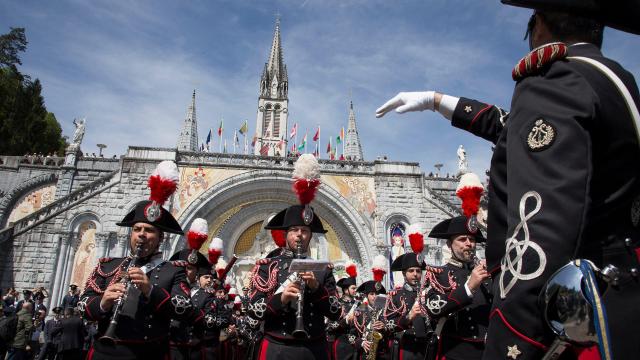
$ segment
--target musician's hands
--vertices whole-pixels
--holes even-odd
[[[408,319],[412,321],[416,316],[420,315],[421,312],[419,303],[416,300],[413,305],[408,315]]]
[[[298,297],[301,291],[301,289],[300,285],[296,282],[291,282],[284,290],[281,295],[281,301],[283,304],[287,304],[292,301],[297,300]]]
[[[141,269],[136,267],[131,267],[133,268],[129,268],[128,274],[130,279],[133,284],[137,285],[140,290],[144,296],[148,298],[150,294],[151,288],[151,284],[148,277],[146,275]]]
[[[377,331],[380,331],[384,329],[385,328],[385,324],[381,321],[377,320],[373,323],[373,329]]]
[[[306,286],[308,286],[311,290],[315,290],[318,288],[319,284],[315,277],[315,276],[314,272],[310,271],[306,272],[302,272],[300,275],[302,279],[306,282]]]
[[[107,312],[111,310],[113,306],[115,301],[119,298],[124,295],[125,289],[125,285],[121,283],[115,283],[108,286],[105,291],[103,295],[100,303],[100,307],[103,311]]]
[[[383,116],[388,112],[395,109],[397,113],[401,114],[406,112],[413,111],[434,110],[436,101],[435,102],[436,93],[433,91],[427,91],[423,92],[401,92],[387,102],[376,110],[376,117],[379,118]]]
[[[467,285],[472,292],[476,291],[479,287],[482,282],[490,277],[490,275],[487,271],[486,266],[486,260],[481,260],[478,264],[472,271],[467,281]]]
[[[348,324],[351,324],[355,316],[355,312],[351,312],[347,314],[345,319]]]
[[[368,353],[370,350],[371,344],[372,343],[366,340],[363,340],[361,344],[362,348]]]

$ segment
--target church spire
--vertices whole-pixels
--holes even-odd
[[[198,145],[197,122],[196,118],[195,95],[195,88],[192,95],[192,100],[191,104],[188,109],[178,141],[177,147],[179,151],[198,151]]]
[[[356,125],[355,113],[353,107],[353,101],[350,101],[350,107],[349,114],[348,127],[347,132],[345,138],[345,157],[347,160],[362,161],[363,159],[363,155],[359,137]]]
[[[260,82],[256,127],[257,139],[254,151],[254,155],[286,156],[287,141],[288,107],[288,81],[287,68],[284,62],[280,31],[280,18],[277,17],[269,56],[263,70]]]

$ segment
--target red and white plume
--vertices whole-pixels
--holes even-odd
[[[176,190],[179,179],[179,174],[177,166],[173,161],[166,160],[159,163],[148,180],[148,187],[150,188],[151,192],[149,199],[162,206],[166,201]]]
[[[223,251],[223,243],[222,239],[216,237],[212,239],[209,245],[208,252],[208,259],[211,264],[217,264],[218,260],[221,255]]]
[[[240,310],[242,306],[242,302],[240,298],[241,297],[235,297],[233,301],[234,309],[236,310]]]
[[[201,218],[196,218],[192,223],[190,228],[187,234],[187,239],[188,245],[190,249],[198,251],[206,241],[208,237],[208,225],[206,220]]]
[[[307,205],[314,199],[317,189],[320,184],[320,167],[317,158],[311,154],[302,154],[297,160],[294,165],[294,169],[292,177],[294,181],[293,186],[293,190],[296,194],[301,205]]]
[[[386,269],[387,261],[385,257],[385,256],[379,254],[375,256],[373,260],[372,269],[374,280],[374,281],[378,282],[382,282],[384,276],[387,272]]]
[[[352,278],[356,278],[357,276],[357,268],[355,263],[350,260],[348,260],[345,265],[345,270],[348,275]]]
[[[228,295],[231,301],[235,299],[237,295],[237,291],[235,287],[231,287],[228,291]]]
[[[461,178],[456,190],[456,195],[462,200],[462,208],[464,215],[468,218],[477,214],[479,209],[480,201],[484,191],[484,188],[478,176],[473,173],[465,173]]]
[[[424,250],[424,236],[425,230],[423,224],[419,223],[415,223],[417,224],[412,224],[408,227],[407,231],[410,244],[411,248],[414,253],[419,254]]]
[[[222,275],[224,275],[224,272],[227,265],[227,262],[223,259],[225,258],[220,258],[217,262],[215,266],[215,270],[219,279],[221,279]]]
[[[279,247],[284,247],[286,244],[286,234],[285,230],[281,230],[273,229],[270,232],[273,240],[275,244]]]

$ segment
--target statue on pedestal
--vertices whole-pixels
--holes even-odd
[[[468,166],[466,158],[466,152],[463,146],[464,145],[460,145],[457,151],[458,163],[459,174],[463,174],[467,173],[468,169],[467,171]]]

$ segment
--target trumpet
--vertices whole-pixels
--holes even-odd
[[[98,339],[102,344],[109,345],[114,345],[118,339],[115,334],[122,309],[128,298],[129,292],[132,286],[136,286],[131,281],[127,275],[130,268],[135,267],[138,260],[142,252],[142,243],[138,242],[133,256],[127,267],[124,271],[125,275],[122,279],[125,286],[125,290],[122,296],[116,300],[113,310],[109,325],[103,336]]]

